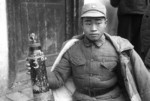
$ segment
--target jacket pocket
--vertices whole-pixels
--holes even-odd
[[[84,57],[79,56],[75,56],[74,58],[73,56],[71,60],[72,64],[72,65],[77,67],[85,65],[86,61]]]
[[[75,57],[71,59],[72,69],[73,75],[78,75],[76,76],[83,75],[86,70],[85,71],[86,67],[85,69],[86,65],[85,67],[86,63],[86,60],[84,58],[80,57]]]
[[[110,71],[114,71],[115,67],[117,66],[117,62],[113,61],[115,62],[105,62],[101,63],[101,66],[109,70]]]

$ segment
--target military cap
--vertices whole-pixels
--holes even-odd
[[[88,4],[84,4],[82,8],[81,15],[81,17],[106,17],[106,8],[104,4],[100,3],[86,3]]]

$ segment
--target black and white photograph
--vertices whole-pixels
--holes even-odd
[[[150,101],[150,0],[0,0],[0,79],[0,101]]]

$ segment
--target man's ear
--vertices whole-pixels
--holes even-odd
[[[83,22],[83,18],[80,18],[80,23],[82,26]]]
[[[81,28],[83,28],[83,20],[80,21]]]
[[[105,21],[105,27],[107,27],[108,20],[106,18]]]
[[[105,21],[106,26],[108,21],[106,18]]]

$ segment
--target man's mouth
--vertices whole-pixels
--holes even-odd
[[[90,34],[90,36],[98,36],[100,34]]]

